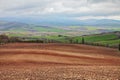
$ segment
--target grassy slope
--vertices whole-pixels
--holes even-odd
[[[90,36],[86,36],[85,39],[89,42],[93,42],[106,41],[111,40],[116,38],[118,37],[114,34],[103,34],[101,35]]]
[[[120,43],[120,39],[116,39],[118,40],[114,40],[104,41],[100,41],[99,43],[112,45],[116,45]]]
[[[119,44],[120,40],[119,38],[118,40],[118,36],[115,34],[111,34],[113,33],[109,34],[106,34],[96,35],[84,36],[84,38],[86,42],[97,43],[105,44],[114,45]],[[69,37],[63,36],[59,37],[58,35],[54,35],[52,36],[31,36],[31,38],[39,39],[44,38],[50,40],[54,40],[59,41],[64,43],[68,43],[69,41],[68,37],[69,38],[70,38],[74,41],[72,42],[76,42],[76,41],[80,43],[82,39],[82,37],[81,36],[73,37]],[[9,34],[9,36],[17,36],[21,37],[24,36],[24,37],[27,35],[23,34]]]
[[[119,44],[120,40],[119,38],[118,40],[118,36],[115,34],[110,33],[112,34],[108,34],[96,35],[86,36],[84,37],[86,42],[99,43],[103,44],[107,44],[114,45]],[[62,42],[67,43],[69,42],[68,37],[62,36],[60,37],[56,35],[57,36],[46,36],[41,38],[43,38],[55,40]],[[78,41],[80,43],[82,39],[81,35],[80,37],[72,37],[73,41],[74,42]]]
[[[107,44],[114,45],[119,44],[120,40],[120,39],[116,39],[119,37],[117,35],[113,34],[104,34],[100,35],[96,35],[86,36],[84,38],[86,42],[99,43],[103,44]],[[81,42],[81,38],[83,37],[76,37],[72,40],[77,41],[77,39],[80,43]]]

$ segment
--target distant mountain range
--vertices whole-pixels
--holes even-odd
[[[66,19],[62,19],[54,18],[56,19],[51,18],[47,19],[48,18],[0,18],[1,21],[5,20],[4,21],[16,22],[23,23],[32,24],[36,24],[48,26],[102,26],[100,27],[105,26],[114,26],[112,27],[116,26],[120,26],[120,20],[105,19],[95,19],[81,20]]]
[[[83,26],[84,25],[88,26],[86,25],[91,26],[102,26],[100,27],[105,26],[114,26],[112,27],[116,26],[120,26],[120,20],[116,20],[106,19],[94,20],[96,19],[91,19],[89,20],[85,20],[81,21]]]

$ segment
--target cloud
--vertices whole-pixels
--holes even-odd
[[[29,17],[38,16],[38,17],[43,16],[56,16],[61,18],[62,17],[71,18],[76,19],[74,18],[89,19],[96,18],[96,19],[101,17],[108,18],[108,16],[112,18],[110,19],[119,19],[120,13],[120,0],[0,0],[0,17],[7,17],[12,16],[21,17],[25,16]]]
[[[73,19],[80,20],[93,19],[109,19],[120,20],[120,15],[116,16],[86,16],[76,17]]]

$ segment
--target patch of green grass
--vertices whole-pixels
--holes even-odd
[[[43,39],[53,40],[65,43],[69,43],[71,38],[72,40],[72,42],[77,43],[81,43],[82,41],[82,36],[78,36],[74,37],[61,35],[60,36],[58,35],[41,36],[36,36],[38,35],[34,36],[35,35],[32,36],[27,36],[27,34],[23,33],[18,33],[14,34],[8,34],[8,36],[12,37],[10,36],[19,37],[25,37],[26,36],[30,38],[32,38],[28,40],[34,39],[33,40],[41,39],[45,38]],[[84,38],[85,42],[96,43],[104,44],[104,45],[108,44],[112,46],[112,45],[116,45],[120,43],[120,40],[116,34],[112,33],[110,34],[104,34],[94,35],[84,36]]]
[[[103,34],[99,35],[87,36],[84,37],[86,41],[90,42],[94,42],[105,41],[111,40],[117,38],[118,36],[114,34]]]
[[[85,27],[89,30],[95,30],[99,28],[92,26],[91,26],[87,26]]]
[[[84,36],[85,43],[86,42],[94,43],[99,42],[104,42],[104,43],[112,40],[115,41],[113,40],[118,38],[118,36],[114,34],[102,34],[100,35],[96,35]],[[80,37],[74,37],[73,40],[74,42],[78,41],[80,43],[82,39],[81,35]],[[114,42],[113,41],[113,43],[114,43]],[[111,44],[111,43],[110,42],[110,44]]]
[[[59,41],[64,43],[68,43],[68,41],[65,36],[58,37],[60,36],[57,35],[53,36],[48,36],[42,37],[49,40],[54,40]]]
[[[118,45],[120,43],[120,39],[116,39],[118,40],[115,40],[103,41],[98,42],[98,43],[105,44],[105,45],[108,44],[111,46],[114,45]]]
[[[56,28],[48,28],[38,27],[34,27],[34,30],[41,32],[65,32],[65,30]]]

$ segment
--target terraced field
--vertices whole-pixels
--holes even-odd
[[[48,44],[28,43],[15,43],[13,44],[9,44],[1,45],[0,48],[0,80],[119,80],[120,78],[120,52],[115,49],[99,47],[90,46],[86,45],[74,44],[62,44],[54,43]]]

